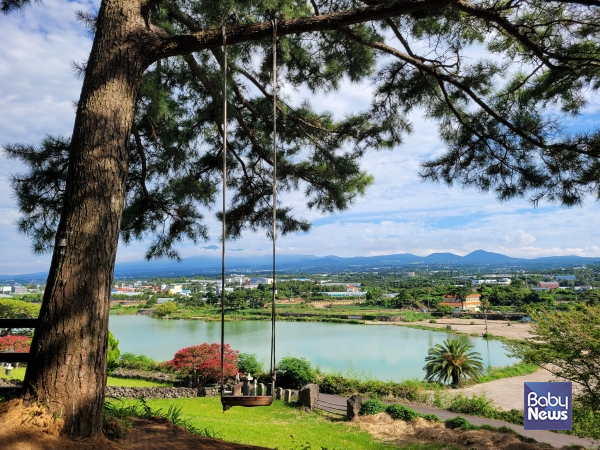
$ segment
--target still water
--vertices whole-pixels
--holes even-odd
[[[311,363],[325,371],[340,371],[345,375],[350,371],[365,374],[384,381],[390,380],[397,381],[408,378],[424,378],[424,360],[428,349],[452,336],[442,332],[436,332],[389,325],[366,325],[308,322],[276,322],[276,358],[278,362],[284,356],[306,357]],[[137,316],[110,316],[109,328],[118,340],[121,353],[128,352],[145,355],[159,361],[172,359],[176,351],[182,348],[203,343],[220,342],[221,322],[207,322],[191,320],[163,320]],[[264,321],[225,322],[225,341],[234,349],[246,353],[253,353],[263,360],[268,371],[271,331],[270,322]],[[479,352],[486,366],[505,366],[518,361],[508,357],[501,343],[495,340],[489,341],[474,337],[463,337]]]

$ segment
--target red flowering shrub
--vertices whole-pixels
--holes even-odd
[[[8,335],[0,338],[0,352],[13,352],[24,353],[29,352],[30,348],[31,338],[26,336],[12,335]]]
[[[201,385],[210,384],[220,381],[221,371],[221,348],[220,344],[214,343],[213,344],[203,343],[203,344],[182,349],[175,353],[175,358],[165,363],[176,370],[190,375],[194,383]],[[233,349],[227,344],[225,344],[224,350],[224,374],[225,378],[233,377],[237,372],[238,351]]]

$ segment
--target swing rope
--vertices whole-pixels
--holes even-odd
[[[273,152],[272,193],[273,200],[272,227],[272,268],[271,329],[271,350],[270,363],[271,385],[271,398],[275,397],[276,366],[275,341],[276,316],[275,305],[276,283],[276,258],[277,210],[276,206],[277,198],[277,174],[276,170],[277,158],[277,78],[276,55],[277,33],[277,19],[271,21],[273,29],[272,54],[273,62],[272,72],[273,108],[273,133],[272,148]],[[221,283],[221,387],[221,398],[225,411],[232,405],[226,405],[224,398],[225,332],[224,333],[225,316],[225,269],[226,223],[227,155],[227,51],[226,28],[222,25],[222,39],[223,61],[222,65],[223,75],[223,142],[222,169],[223,173],[222,196],[222,250]],[[248,403],[244,404],[238,403],[242,406],[260,406]]]
[[[224,304],[225,302],[225,256],[226,234],[226,196],[227,174],[227,101],[227,54],[226,31],[225,26],[222,27],[223,55],[223,143],[222,166],[223,175],[222,178],[222,251],[221,284],[221,399],[224,395],[224,352],[225,336],[224,332],[225,312]]]
[[[273,30],[272,53],[273,64],[272,69],[273,110],[273,178],[272,182],[273,188],[272,246],[272,276],[273,280],[272,285],[272,301],[271,322],[272,326],[271,349],[271,358],[270,371],[272,379],[272,385],[271,392],[274,397],[275,393],[276,368],[275,349],[275,325],[276,321],[275,312],[276,276],[276,214],[277,174],[276,170],[277,164],[277,158],[276,154],[277,146],[277,76],[276,60],[277,22],[275,18],[272,21]]]

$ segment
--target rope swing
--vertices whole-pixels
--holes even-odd
[[[225,259],[226,225],[227,151],[227,47],[225,26],[222,27],[223,57],[223,163],[222,169],[223,173],[222,186],[223,193],[222,214],[222,250],[221,285],[221,402],[225,412],[233,406],[253,407],[258,406],[271,406],[275,395],[276,368],[275,341],[275,303],[276,281],[276,212],[277,175],[276,168],[277,130],[276,122],[277,114],[277,81],[276,58],[277,22],[275,18],[271,22],[273,31],[272,44],[272,58],[273,62],[272,73],[273,107],[273,137],[272,141],[273,159],[272,186],[273,190],[272,217],[272,288],[271,331],[270,368],[271,382],[269,388],[269,395],[224,395],[225,335],[224,329],[225,325]]]

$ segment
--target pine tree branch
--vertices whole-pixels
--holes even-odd
[[[423,63],[418,59],[400,51],[397,49],[381,42],[368,42],[356,33],[349,29],[343,28],[342,32],[356,41],[396,57],[401,60],[408,63],[422,72],[453,85],[461,90],[466,94],[487,113],[497,121],[506,127],[518,136],[538,147],[546,150],[555,151],[569,150],[579,154],[597,158],[599,156],[597,152],[592,152],[580,149],[575,145],[566,146],[562,144],[546,144],[537,137],[532,136],[515,126],[509,121],[495,111],[480,97],[468,86],[454,78],[446,74],[441,73],[435,68]]]
[[[250,141],[254,150],[266,163],[272,166],[273,164],[272,160],[268,158],[253,132],[245,122],[243,117],[237,108],[229,102],[227,102],[228,110],[231,111],[236,121],[243,130]],[[186,62],[194,74],[207,89],[215,101],[222,100],[222,96],[212,84],[192,54],[188,54],[183,57]]]
[[[143,202],[144,206],[148,204],[149,198],[149,193],[146,185],[147,169],[147,161],[144,148],[139,131],[137,128],[135,121],[133,121],[132,126],[132,133],[134,137],[136,144],[136,149],[140,158],[142,171],[141,176],[141,186],[144,194],[144,198]]]
[[[288,117],[289,117],[298,122],[316,130],[331,134],[336,133],[335,130],[330,130],[323,127],[317,124],[308,121],[298,115],[297,114],[295,109],[290,105],[286,103],[282,102],[286,107],[290,111],[295,114],[291,115],[288,112]],[[255,85],[267,99],[272,99],[272,95],[266,89],[251,73],[240,67],[236,65],[233,65],[232,69],[240,73]],[[278,111],[283,112],[281,106],[277,105]]]
[[[381,20],[391,17],[403,15],[419,11],[441,9],[452,4],[456,4],[458,0],[401,0],[388,3],[353,9],[336,13],[285,20],[277,22],[277,34],[281,36],[291,34],[338,29],[345,26],[375,20]],[[151,63],[166,57],[181,55],[221,45],[223,38],[221,29],[215,29],[195,32],[185,35],[170,36],[164,31],[153,27],[151,38],[155,43],[148,42],[148,48],[144,55],[147,63]],[[269,21],[256,24],[230,27],[226,29],[227,43],[232,44],[264,39],[272,36],[272,25]]]

